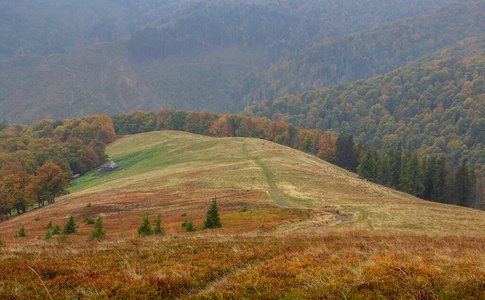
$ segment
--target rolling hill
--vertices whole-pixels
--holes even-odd
[[[204,299],[226,297],[271,298],[321,296],[397,297],[426,295],[436,297],[483,296],[484,261],[483,257],[485,216],[483,211],[429,202],[362,180],[355,175],[304,153],[263,140],[247,138],[212,138],[179,132],[161,131],[122,137],[108,146],[107,152],[122,168],[103,175],[96,169],[75,180],[69,195],[61,197],[52,205],[22,215],[0,224],[0,232],[6,245],[0,248],[0,275],[7,279],[0,289],[0,295],[7,298],[41,295],[52,298],[71,297],[154,297]],[[180,225],[186,220],[193,220],[196,227],[201,227],[210,202],[217,198],[223,228],[186,233]],[[167,236],[136,238],[136,231],[145,215],[152,219],[160,213]],[[76,234],[43,241],[46,223],[63,226],[71,215],[80,226]],[[80,222],[85,217],[96,218],[102,216],[108,237],[106,241],[86,241],[93,226]],[[12,238],[22,225],[28,237]],[[455,280],[465,273],[466,279]]]

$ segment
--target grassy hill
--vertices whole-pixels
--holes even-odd
[[[71,194],[58,199],[54,204],[14,218],[0,225],[0,231],[6,245],[0,249],[0,277],[7,278],[0,289],[1,298],[28,297],[38,295],[55,298],[148,297],[211,299],[248,297],[261,299],[289,297],[388,297],[431,297],[484,296],[485,263],[482,254],[485,249],[485,212],[477,210],[428,202],[362,180],[353,174],[313,157],[289,148],[262,140],[246,138],[212,138],[177,132],[153,132],[120,138],[108,147],[107,152],[122,168],[101,176],[98,168],[73,182]],[[193,220],[196,227],[201,227],[210,203],[216,196],[223,228],[186,233],[181,225],[184,220]],[[158,214],[162,214],[162,222],[167,233],[164,237],[136,238],[136,231],[145,215],[153,221]],[[48,221],[63,226],[71,214],[80,226],[76,234],[43,241]],[[80,222],[84,218],[102,216],[108,237],[105,241],[87,241],[93,227]],[[16,239],[12,237],[23,225],[28,237]]]

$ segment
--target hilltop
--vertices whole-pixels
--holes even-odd
[[[53,297],[154,297],[203,299],[224,297],[281,298],[286,294],[301,297],[324,295],[331,297],[350,296],[399,296],[405,290],[412,295],[479,295],[484,291],[478,287],[485,275],[481,268],[485,263],[480,257],[485,245],[482,235],[485,218],[483,211],[428,202],[361,180],[357,176],[307,154],[263,140],[248,138],[214,138],[179,132],[163,131],[122,137],[107,147],[107,154],[122,167],[101,177],[97,168],[74,181],[70,194],[59,199],[54,204],[14,218],[0,225],[0,230],[7,245],[2,248],[1,273],[7,279],[0,293],[5,298],[41,295]],[[210,202],[215,196],[218,201],[223,228],[186,233],[181,225],[184,220],[193,220],[197,228],[201,226]],[[136,238],[136,229],[145,215],[152,218],[161,213],[167,237]],[[63,226],[71,214],[80,226],[77,234],[59,237],[50,242],[42,241],[48,221]],[[92,226],[81,223],[82,218],[103,216],[108,237],[106,241],[85,243]],[[457,276],[466,269],[470,273],[465,281],[450,281],[451,276]],[[15,239],[11,237],[23,224],[28,237]],[[403,268],[405,273],[391,271]],[[403,289],[412,281],[413,287]]]
[[[106,149],[110,159],[118,163],[121,169],[103,176],[98,175],[99,168],[91,171],[73,182],[70,195],[58,199],[55,204],[18,217],[0,225],[0,231],[7,236],[13,235],[22,224],[32,237],[42,238],[45,230],[41,225],[49,220],[61,224],[72,214],[79,220],[85,217],[104,216],[107,228],[119,232],[133,232],[143,216],[162,214],[168,232],[181,232],[180,223],[184,220],[179,216],[184,212],[200,226],[203,220],[206,207],[214,197],[218,198],[225,225],[221,232],[233,232],[255,230],[262,224],[278,231],[290,231],[314,227],[321,229],[341,219],[352,221],[341,225],[346,228],[361,229],[411,229],[422,232],[475,234],[480,231],[482,221],[485,226],[485,214],[480,211],[429,202],[359,179],[356,174],[348,172],[319,159],[290,148],[259,139],[243,138],[213,138],[178,132],[162,131],[122,137]],[[258,216],[250,227],[240,228],[236,226],[244,215],[237,212],[245,206]],[[474,222],[475,226],[469,227],[467,222]],[[280,213],[280,221],[273,220]],[[37,217],[42,221],[30,222]],[[89,202],[93,207],[85,208]]]
[[[485,277],[483,256],[485,216],[483,211],[429,202],[360,179],[355,175],[319,159],[290,148],[263,140],[250,138],[215,138],[174,131],[159,131],[121,137],[107,147],[107,154],[122,168],[101,176],[98,167],[73,182],[70,194],[57,199],[56,203],[19,216],[0,224],[0,231],[6,244],[1,250],[0,274],[8,279],[0,290],[4,298],[34,295],[57,297],[155,297],[203,299],[225,297],[280,298],[287,294],[299,297],[316,295],[399,296],[405,290],[412,295],[481,295],[480,283]],[[193,220],[196,227],[201,227],[210,202],[217,198],[223,228],[186,233],[181,225],[184,220]],[[136,231],[145,215],[152,220],[160,213],[167,236],[143,238],[136,238]],[[71,214],[80,226],[76,234],[43,241],[46,223],[63,226]],[[98,242],[86,242],[93,226],[80,222],[85,217],[96,218],[102,216],[109,239]],[[467,281],[449,281],[465,271],[469,273]],[[24,238],[12,238],[22,225],[28,236]],[[412,288],[404,288],[409,282],[414,282]],[[403,273],[391,271],[403,268]]]

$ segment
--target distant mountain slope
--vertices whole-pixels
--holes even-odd
[[[158,111],[165,108],[233,113],[240,112],[247,106],[263,100],[307,90],[330,84],[364,78],[402,66],[467,36],[478,36],[485,26],[483,22],[483,3],[475,0],[463,1],[455,5],[455,0],[443,1],[404,0],[400,1],[367,0],[357,1],[307,1],[251,2],[191,1],[177,2],[166,0],[162,3],[121,0],[111,6],[103,2],[96,4],[115,9],[111,12],[123,20],[125,10],[137,15],[132,21],[143,20],[129,28],[144,28],[133,32],[129,41],[115,38],[109,42],[98,40],[89,46],[80,43],[65,53],[36,56],[25,53],[0,62],[0,118],[12,123],[31,123],[47,118],[58,119],[101,113],[113,114],[133,111],[138,109]],[[76,10],[76,6],[49,1],[54,7],[48,12],[53,14],[66,9]],[[150,26],[144,27],[143,21],[154,20]],[[3,11],[6,15],[15,13],[13,9]],[[16,9],[26,14],[23,4]],[[4,7],[14,7],[10,3],[3,3]],[[49,53],[58,50],[52,49],[40,53]],[[37,7],[41,3],[35,2],[31,7]],[[385,22],[401,20],[390,25]],[[39,18],[44,10],[38,10]],[[440,12],[431,12],[441,7]]]
[[[369,30],[338,37],[333,39],[325,39],[321,42],[283,59],[275,63],[263,73],[253,72],[247,77],[252,77],[255,83],[252,92],[245,96],[245,104],[263,98],[271,100],[275,98],[318,88],[365,79],[384,74],[406,65],[423,56],[431,53],[469,37],[477,37],[483,34],[485,26],[485,2],[472,0],[460,2],[437,11],[390,24],[386,24]]]
[[[66,51],[80,43],[90,43],[99,38],[109,41],[113,36],[126,37],[134,30],[147,25],[152,21],[169,18],[173,13],[190,2],[195,2],[190,0],[181,1],[173,0],[163,0],[159,1],[153,0],[88,0],[84,1],[62,0],[40,0],[18,1],[0,0],[0,59],[23,53],[31,55],[43,55]]]
[[[212,111],[216,112],[241,111],[244,107],[234,101],[234,94],[238,95],[242,85],[238,80],[252,68],[261,67],[261,56],[254,52],[242,51],[236,47],[217,50],[207,53],[188,57],[153,60],[138,63],[127,59],[123,42],[116,41],[108,43],[101,43],[87,47],[79,47],[66,54],[57,54],[44,57],[30,57],[26,56],[0,61],[0,89],[0,120],[5,117],[8,122],[31,124],[45,118],[56,119],[95,114],[103,112],[109,115],[133,111],[138,109],[159,111],[164,108],[168,108]]]
[[[247,110],[251,115],[268,117],[275,121],[284,120],[306,128],[317,128],[323,131],[333,129],[339,132],[346,130],[353,134],[357,141],[380,148],[388,148],[400,141],[405,146],[418,151],[422,154],[443,154],[456,163],[465,156],[474,163],[478,170],[485,164],[484,146],[485,142],[483,131],[485,127],[485,56],[477,55],[469,57],[451,57],[406,67],[375,78],[303,93],[296,96],[284,97],[271,102],[267,101]],[[455,48],[449,48],[450,53],[454,53]],[[440,55],[447,56],[447,50]],[[483,39],[478,39],[483,44]]]

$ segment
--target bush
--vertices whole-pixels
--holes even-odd
[[[157,235],[165,235],[165,231],[162,225],[161,224],[161,215],[159,214],[156,221],[155,222],[155,227],[153,231],[154,234]]]
[[[87,224],[87,225],[91,225],[96,223],[95,222],[94,218],[88,217],[84,217],[83,222]]]
[[[48,221],[50,222],[46,225],[46,229],[50,229],[54,226],[52,226],[52,221]]]
[[[25,232],[24,226],[22,226],[19,230],[19,232],[13,236],[15,237],[13,238],[25,237],[27,236]]]
[[[139,228],[137,229],[138,235],[139,236],[143,237],[144,236],[148,236],[153,234],[153,231],[150,225],[150,221],[148,217],[144,217],[146,218],[143,218],[143,222]]]
[[[98,218],[95,224],[94,229],[91,233],[89,237],[91,240],[96,239],[102,239],[106,238],[106,232],[107,231],[103,230],[103,222],[101,217],[98,217]]]
[[[185,227],[187,232],[192,232],[197,230],[193,224],[193,221],[191,220],[187,220],[189,221],[185,221],[186,225]]]
[[[58,226],[60,225],[55,225],[52,230],[52,235],[57,235],[61,233],[62,231],[62,229]]]
[[[75,221],[72,215],[71,215],[68,221],[67,221],[63,230],[62,233],[67,235],[69,234],[73,234],[77,232],[77,230],[78,226],[75,223]]]
[[[50,230],[46,232],[46,234],[43,239],[44,240],[46,241],[52,239],[53,237],[52,233]]]

